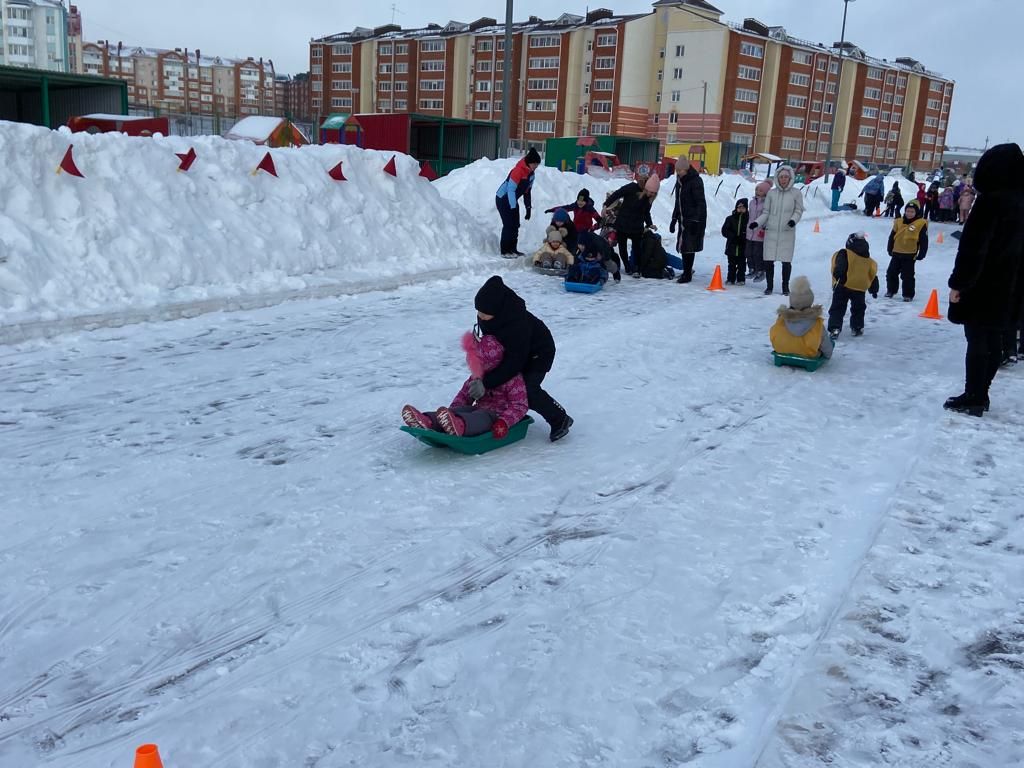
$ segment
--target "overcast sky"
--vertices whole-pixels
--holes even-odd
[[[427,22],[470,21],[486,15],[503,21],[506,6],[500,0],[381,0],[371,3],[354,0],[174,0],[173,4],[147,0],[77,0],[87,40],[106,39],[151,47],[200,49],[209,56],[272,58],[279,73],[291,74],[308,70],[308,40],[360,26],[373,27],[392,22],[392,2],[395,22],[407,27],[424,26]],[[1019,68],[1024,7],[1016,0],[852,0],[849,6],[847,38],[872,55],[889,60],[908,55],[956,82],[947,144],[972,146],[1024,140],[1020,117],[1024,109],[1024,79]],[[843,8],[841,0],[712,0],[728,21],[740,22],[751,15],[770,25],[783,25],[792,36],[826,44],[839,40]],[[534,15],[552,19],[564,12],[583,14],[588,1],[515,0],[515,20]],[[590,7],[608,7],[619,14],[650,11],[648,0],[594,0]]]

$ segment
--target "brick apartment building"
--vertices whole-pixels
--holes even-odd
[[[250,58],[242,60],[203,56],[201,51],[176,48],[172,50],[130,47],[108,41],[81,43],[80,73],[118,78],[128,81],[129,106],[136,109],[159,111],[164,113],[238,117],[262,114],[279,114],[278,86],[272,61]]]
[[[310,110],[311,105],[309,73],[301,73],[295,76],[277,75],[276,101],[277,107],[274,114],[287,117],[292,120],[307,123],[313,122]]]
[[[563,14],[553,21],[532,17],[513,26],[511,138],[521,143],[539,143],[551,136],[599,134],[660,138],[663,142],[724,140],[790,158],[825,159],[832,138],[831,157],[903,165],[940,165],[954,84],[908,57],[890,61],[875,59],[853,44],[827,46],[790,37],[784,29],[747,18],[741,25],[722,21],[722,12],[704,0],[655,0],[650,13],[621,16],[602,8],[583,15]],[[492,18],[483,18],[471,23],[453,22],[410,30],[391,25],[314,39],[310,43],[310,109],[315,118],[338,112],[410,112],[500,121],[505,29]]]

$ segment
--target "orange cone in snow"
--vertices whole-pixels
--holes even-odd
[[[920,317],[935,320],[940,320],[944,317],[939,313],[938,293],[936,289],[933,289],[924,312],[919,315]]]
[[[880,205],[878,208],[877,206],[873,215],[876,218],[881,217],[881,210]]]
[[[156,744],[143,744],[137,748],[134,763],[134,768],[164,768]]]
[[[723,283],[720,265],[716,265],[715,271],[710,284],[707,290],[712,291],[725,291]]]
[[[944,236],[942,231],[940,229],[936,242],[938,244],[943,244],[944,242]]]
[[[813,233],[819,233],[821,232],[820,225],[820,220],[816,220],[815,223],[813,230]]]

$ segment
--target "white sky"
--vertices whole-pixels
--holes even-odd
[[[1019,72],[1020,32],[1024,18],[1024,6],[1015,0],[919,0],[854,0],[850,4],[846,38],[880,59],[911,55],[930,69],[957,80],[947,144],[981,146],[1010,140],[1024,143],[1020,116],[1024,111],[1024,80]],[[365,3],[354,0],[301,0],[295,3],[265,0],[176,0],[173,4],[148,0],[77,0],[87,40],[105,39],[155,47],[200,49],[207,55],[272,58],[278,72],[290,74],[308,70],[308,39],[364,26],[373,27],[392,22],[392,2]],[[842,0],[712,0],[724,13],[725,20],[739,22],[751,15],[768,24],[784,26],[792,36],[826,44],[839,40],[843,8]],[[456,20],[468,22],[485,15],[503,21],[506,5],[500,0],[395,0],[395,21],[406,28]],[[515,0],[515,20],[534,15],[552,19],[563,12],[584,13],[588,2],[552,4],[549,0]],[[652,8],[648,0],[605,0],[590,7],[608,7],[617,13],[642,13]]]

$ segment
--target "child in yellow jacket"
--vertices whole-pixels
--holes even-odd
[[[821,357],[830,358],[834,348],[833,341],[825,332],[823,306],[814,304],[814,297],[808,278],[799,275],[790,282],[789,307],[783,305],[778,308],[776,321],[770,330],[770,337],[774,351],[780,354],[796,355],[811,358]]]
[[[902,280],[903,301],[908,302],[913,300],[916,288],[915,263],[926,258],[929,242],[928,223],[921,215],[920,206],[916,200],[911,200],[907,205],[903,216],[895,221],[888,240],[887,251],[891,258],[886,275],[887,287],[886,298],[893,298],[899,289]]]
[[[834,340],[841,332],[848,303],[851,308],[851,326],[854,337],[863,335],[867,291],[877,300],[879,287],[877,263],[870,257],[869,245],[864,233],[854,233],[849,236],[845,248],[838,251],[832,256],[831,267],[833,279],[833,300],[829,311],[828,328],[830,337]]]

